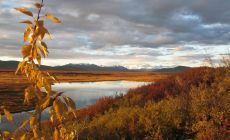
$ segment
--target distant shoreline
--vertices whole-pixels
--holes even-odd
[[[170,74],[170,73],[147,72],[97,72],[75,71],[49,71],[51,74],[56,76],[60,83],[67,82],[71,83],[78,82],[92,82],[113,81],[127,81],[152,82],[163,79],[167,78]],[[33,109],[33,105],[32,104],[27,106],[23,105],[24,95],[23,91],[29,84],[24,76],[20,75],[15,75],[15,71],[11,70],[0,70],[0,106],[5,106],[9,107],[10,112],[14,113],[18,113],[24,111],[32,110]]]

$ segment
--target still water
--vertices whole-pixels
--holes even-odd
[[[71,97],[76,103],[77,107],[79,108],[87,106],[95,103],[97,99],[98,99],[105,96],[114,96],[118,94],[125,94],[128,90],[128,89],[137,87],[148,83],[143,82],[139,82],[119,81],[105,81],[103,82],[95,82],[75,83],[67,83],[57,84],[53,86],[53,88],[54,90],[64,92],[64,95]]]
[[[101,82],[86,82],[68,83],[64,83],[56,84],[52,86],[54,91],[64,92],[64,95],[71,97],[75,102],[78,108],[86,107],[86,106],[94,104],[96,100],[102,97],[109,96],[114,96],[120,94],[124,94],[131,88],[135,88],[149,83],[144,82],[140,82],[120,81],[105,81]],[[0,125],[0,130],[9,130],[16,129],[14,125],[7,122],[4,116]],[[24,119],[25,115],[24,111],[21,113],[17,113],[13,115],[16,123],[20,124],[20,121]],[[46,112],[43,115],[43,119],[46,119],[48,116],[48,111],[44,111]]]

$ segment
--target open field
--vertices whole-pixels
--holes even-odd
[[[169,73],[165,73],[145,72],[92,72],[72,71],[50,71],[50,73],[56,76],[60,82],[86,82],[107,81],[114,81],[121,80],[132,81],[153,82],[158,80],[168,78],[166,77],[170,74]],[[23,103],[24,96],[23,94],[23,90],[27,87],[28,83],[25,77],[21,75],[16,75],[15,76],[14,71],[5,70],[1,70],[0,73],[0,106],[6,106],[10,107],[8,109],[12,112],[17,112],[29,110],[33,108],[33,105],[28,106],[24,106]]]
[[[55,75],[61,83],[62,82],[86,82],[105,81],[123,80],[132,81],[139,81],[152,82],[161,79],[163,79],[169,75],[169,73],[146,72],[93,72],[73,71],[49,71],[50,73]],[[14,71],[3,70],[0,70],[0,74],[1,78],[0,80],[0,84],[3,83],[26,83],[25,77],[20,75],[16,75],[15,76]]]

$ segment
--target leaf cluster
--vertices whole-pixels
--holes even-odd
[[[49,52],[48,47],[44,40],[47,36],[51,40],[51,35],[45,25],[45,21],[46,19],[50,20],[55,23],[63,23],[58,18],[48,13],[43,16],[41,14],[42,8],[45,6],[43,2],[34,4],[35,9],[38,11],[37,16],[27,9],[25,8],[14,8],[19,12],[29,17],[29,19],[19,22],[26,25],[24,33],[24,44],[21,49],[21,54],[23,59],[18,65],[16,72],[16,74],[20,73],[26,76],[30,84],[24,91],[24,104],[28,105],[35,99],[36,102],[35,111],[26,113],[29,115],[28,119],[24,120],[19,127],[15,131],[11,133],[7,131],[3,132],[3,139],[9,139],[7,138],[24,140],[29,139],[47,139],[47,136],[43,134],[42,130],[41,115],[43,111],[50,107],[50,121],[52,125],[56,125],[51,134],[51,135],[55,140],[59,140],[59,126],[70,112],[74,114],[76,107],[74,101],[70,98],[65,96],[61,97],[63,94],[52,90],[52,83],[58,82],[55,76],[51,75],[47,72],[41,71],[40,67],[42,59],[48,57]],[[7,120],[14,124],[13,117],[9,111],[4,107],[3,109]],[[29,128],[25,127],[29,125]]]

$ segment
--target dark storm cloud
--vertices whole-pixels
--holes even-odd
[[[153,47],[158,47],[164,45],[176,43],[177,44],[191,42],[195,42],[205,44],[224,44],[229,43],[230,35],[229,36],[230,28],[229,24],[230,20],[230,1],[222,0],[192,0],[194,1],[182,0],[138,0],[66,0],[63,4],[63,0],[56,0],[54,5],[52,0],[48,5],[55,8],[57,13],[59,13],[68,27],[73,30],[89,33],[89,37],[94,43],[100,47],[103,47],[109,45],[114,45],[135,44],[140,46]],[[94,13],[94,18],[89,19],[90,15],[92,18]],[[148,38],[151,34],[152,36]]]

